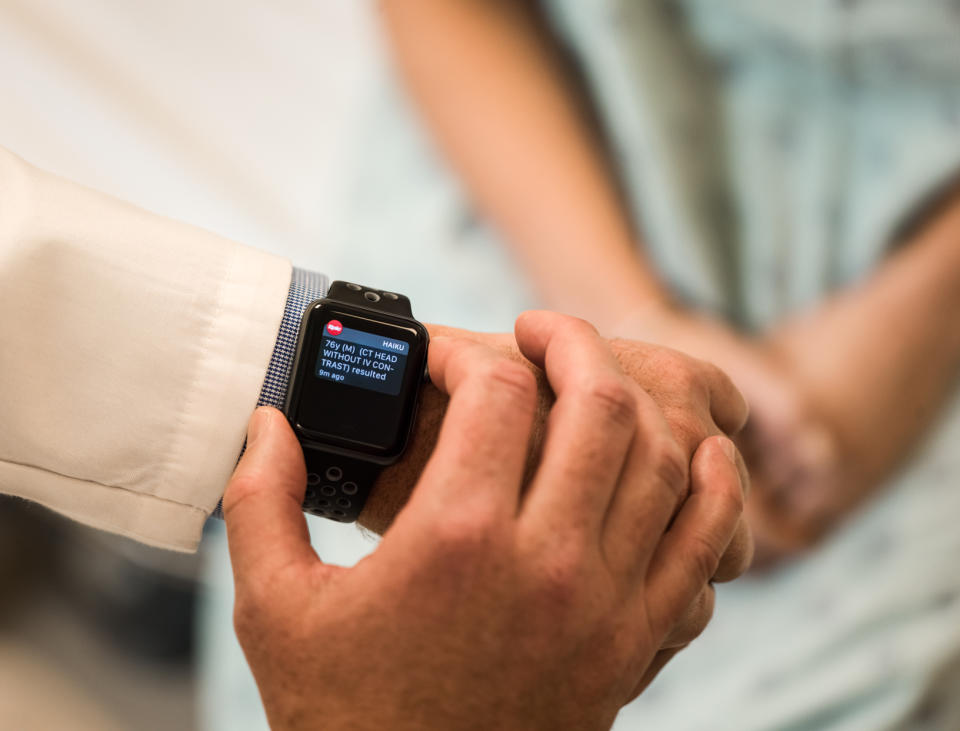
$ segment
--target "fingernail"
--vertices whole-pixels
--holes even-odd
[[[721,447],[723,452],[734,465],[737,466],[737,449],[734,443],[728,437],[721,437]]]
[[[255,411],[250,420],[247,433],[247,443],[248,447],[264,432],[272,416],[271,410],[264,407],[258,407]]]

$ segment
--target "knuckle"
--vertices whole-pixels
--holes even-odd
[[[236,512],[238,506],[258,492],[258,477],[249,471],[244,471],[236,473],[231,479],[223,496],[223,512],[226,520]]]
[[[669,348],[658,348],[650,357],[650,362],[660,374],[672,378],[692,380],[694,378],[693,369],[694,359],[680,351]]]
[[[521,364],[504,356],[478,360],[474,358],[469,362],[464,364],[466,378],[477,384],[486,395],[509,399],[512,403],[533,403],[537,395],[537,385],[536,378],[530,370]]]
[[[689,462],[684,451],[674,439],[662,437],[650,444],[650,469],[660,483],[677,496],[678,500],[682,499],[688,491],[689,473]]]
[[[638,410],[635,395],[626,380],[612,376],[592,378],[584,383],[583,388],[584,397],[590,402],[592,408],[596,408],[611,422],[624,426],[632,426],[636,424]]]
[[[672,379],[675,389],[688,398],[702,394],[706,396],[706,380],[697,361],[685,355],[677,354],[676,361],[672,371]]]
[[[529,369],[517,362],[505,358],[490,363],[484,376],[490,384],[505,391],[513,398],[528,402],[532,401],[536,398],[537,388],[536,379],[534,375]]]
[[[712,422],[708,423],[707,418],[698,410],[692,409],[687,406],[673,408],[665,408],[664,413],[671,430],[680,447],[686,449],[686,453],[692,456],[699,444],[714,432]]]
[[[454,556],[461,561],[466,555],[486,553],[496,538],[498,527],[501,523],[497,518],[496,511],[486,505],[476,504],[469,506],[463,506],[447,515],[436,526],[434,536],[434,546],[440,555]]]
[[[540,563],[537,573],[536,590],[541,601],[552,610],[565,610],[575,605],[580,589],[584,584],[584,562],[583,551],[576,547],[567,547],[554,550],[549,557]]]
[[[669,373],[669,380],[672,388],[687,401],[709,400],[711,391],[710,385],[713,372],[723,373],[719,368],[710,363],[677,351],[672,351],[666,356],[669,360],[666,367]]]

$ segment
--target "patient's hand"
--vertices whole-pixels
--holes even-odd
[[[743,398],[726,375],[713,365],[664,347],[625,340],[612,340],[610,346],[623,371],[645,390],[662,412],[675,439],[690,456],[706,438],[719,434],[734,435],[742,428],[747,413]],[[433,450],[448,398],[437,389],[430,386],[424,389],[420,410],[410,447],[401,462],[385,470],[360,517],[361,524],[379,533],[385,532],[407,500]],[[451,335],[468,338],[496,348],[512,359],[522,362],[535,371],[540,386],[527,469],[527,479],[535,472],[546,431],[548,412],[553,401],[553,395],[541,371],[524,359],[518,349],[513,335],[476,333],[438,326],[428,326],[432,335]],[[701,595],[671,633],[645,681],[649,681],[671,656],[701,632],[713,611],[713,589]],[[721,561],[713,580],[725,581],[735,578],[749,566],[753,553],[753,543],[745,520],[739,526]],[[746,467],[738,454],[741,479],[745,485],[749,484]]]
[[[747,412],[742,396],[726,374],[712,364],[662,346],[622,339],[612,339],[609,346],[625,373],[647,392],[661,410],[676,439],[692,455],[699,444],[709,436],[723,434],[734,438],[743,427]],[[403,460],[384,471],[360,519],[360,524],[382,535],[403,506],[432,452],[445,413],[447,397],[429,384],[423,391],[420,410],[408,450]],[[428,325],[431,335],[464,337],[495,348],[513,359],[524,363],[534,371],[539,383],[539,395],[527,472],[528,478],[535,470],[547,425],[546,418],[554,397],[542,372],[522,357],[512,334],[477,333],[443,326]],[[753,547],[749,532],[742,526],[723,560],[719,574],[722,581],[731,578],[751,562]],[[748,483],[746,464],[741,464],[742,478]],[[743,408],[733,408],[729,404],[741,404]]]
[[[756,546],[756,565],[765,566],[803,550],[816,541],[834,521],[826,519],[826,499],[833,500],[837,481],[837,445],[834,435],[786,361],[786,352],[767,341],[747,338],[717,320],[672,309],[656,308],[639,314],[623,323],[620,330],[625,335],[664,344],[716,364],[726,372],[744,395],[750,407],[750,419],[736,439],[750,470],[753,491],[747,507]]]

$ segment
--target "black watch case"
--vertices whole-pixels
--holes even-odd
[[[429,336],[424,326],[414,319],[326,298],[310,304],[303,316],[285,409],[286,414],[304,449],[314,449],[381,465],[395,463],[405,450],[415,418],[420,388],[424,379]]]

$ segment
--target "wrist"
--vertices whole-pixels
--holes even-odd
[[[384,469],[378,477],[357,522],[366,529],[382,535],[407,502],[435,447],[448,402],[448,397],[428,382],[421,389],[419,406],[407,448],[400,460]]]
[[[433,451],[446,412],[448,397],[428,382],[421,390],[421,400],[408,447],[402,458],[381,473],[358,521],[362,526],[378,534],[383,534],[406,503]],[[533,427],[525,480],[533,473],[545,432],[546,415],[554,398],[543,373],[521,356],[512,333],[481,333],[441,325],[424,323],[431,337],[461,337],[486,345],[499,351],[511,359],[525,364],[536,374],[538,383],[538,403]]]

